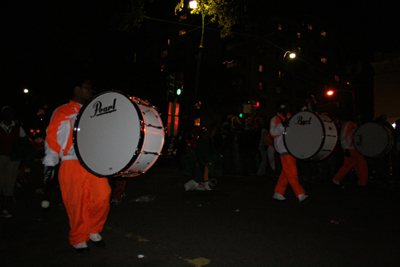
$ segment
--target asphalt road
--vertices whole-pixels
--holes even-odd
[[[172,266],[225,266],[229,267],[288,266],[400,266],[400,218],[399,213],[400,185],[371,184],[366,188],[358,188],[355,181],[349,178],[345,187],[338,187],[326,180],[315,180],[303,186],[312,199],[303,204],[299,204],[291,189],[286,190],[286,202],[278,202],[272,199],[275,181],[266,177],[228,175],[220,178],[212,191],[184,191],[184,185],[190,178],[182,175],[178,169],[155,166],[145,174],[129,180],[127,195],[119,205],[112,207],[102,235],[107,244],[105,248],[90,247],[90,255],[78,256],[68,242],[69,225],[66,213],[62,206],[58,187],[53,193],[52,209],[48,212],[41,211],[42,187],[41,164],[37,165],[31,172],[26,174],[28,183],[15,191],[15,202],[9,206],[13,217],[9,219],[0,218],[0,266],[153,266],[157,267]],[[152,195],[156,198],[149,202],[136,202],[137,197]]]

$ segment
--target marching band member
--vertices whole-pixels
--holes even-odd
[[[344,162],[342,166],[338,172],[332,180],[335,185],[340,185],[340,183],[350,171],[354,168],[358,177],[358,185],[362,186],[366,186],[368,179],[368,168],[367,163],[363,155],[362,155],[355,149],[354,142],[354,133],[358,126],[356,122],[357,121],[356,116],[353,114],[349,116],[349,120],[344,123],[341,128],[340,140],[342,148],[343,148],[345,157],[344,158]]]
[[[299,200],[299,203],[301,203],[309,197],[305,193],[305,191],[299,182],[296,163],[296,159],[288,153],[284,145],[283,140],[283,134],[284,130],[288,125],[289,118],[291,117],[289,106],[285,103],[278,105],[278,110],[277,115],[272,118],[270,124],[270,132],[274,140],[274,146],[276,150],[280,155],[282,167],[282,170],[274,190],[275,192],[273,198],[280,201],[287,200],[284,196],[288,183],[292,188],[296,196]]]
[[[63,201],[69,218],[69,223],[71,228],[69,234],[69,242],[75,249],[78,254],[88,254],[89,252],[87,241],[91,240],[94,245],[98,247],[104,247],[105,243],[100,234],[103,229],[105,223],[110,209],[110,198],[111,190],[107,178],[100,178],[90,173],[81,165],[76,156],[73,144],[73,128],[76,117],[83,104],[91,97],[93,92],[89,80],[81,80],[74,84],[72,100],[67,104],[61,106],[56,109],[53,114],[47,129],[47,135],[45,145],[45,156],[43,159],[45,184],[49,182],[54,176],[54,167],[61,161],[58,177]],[[49,206],[49,202],[42,201],[42,207]]]

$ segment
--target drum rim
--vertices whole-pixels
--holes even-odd
[[[386,126],[381,124],[377,122],[368,122],[363,124],[358,127],[354,133],[354,136],[356,136],[357,131],[363,126],[369,124],[378,125],[385,129],[386,134],[388,138],[388,140],[391,140],[392,138],[390,130]],[[356,145],[356,143],[354,143],[354,147],[357,151],[357,152],[366,157],[374,158],[378,158],[383,156],[390,152],[390,150],[393,148],[391,147],[388,151],[387,147],[389,146],[386,146],[386,148],[378,154],[374,156],[368,156],[364,154],[359,151]]]
[[[300,159],[301,160],[313,160],[314,157],[320,152],[322,147],[324,146],[326,137],[326,132],[325,127],[322,127],[323,133],[323,137],[320,145],[316,153],[309,157],[304,159]],[[320,121],[321,125],[325,126],[321,117],[319,114],[309,111],[301,111],[297,113],[289,118],[289,122],[290,124],[290,120],[296,115],[302,112],[310,113],[315,114],[319,121]],[[284,134],[283,137],[284,145],[286,149],[289,154],[297,159],[298,159],[300,158],[298,158],[292,154],[286,144],[286,134]],[[286,132],[286,128],[285,126],[285,131],[283,132]]]
[[[94,99],[104,94],[115,93],[127,98],[134,107],[136,111],[140,121],[143,122],[143,116],[139,107],[137,103],[125,95],[121,93],[114,91],[106,91],[97,94],[91,97],[81,108],[77,115],[73,128],[73,144],[76,155],[81,165],[89,172],[99,177],[111,177],[118,176],[129,168],[131,168],[133,163],[136,161],[139,156],[139,153],[137,153],[137,149],[143,145],[144,139],[144,132],[140,129],[140,135],[138,145],[136,148],[136,150],[128,164],[120,170],[112,174],[107,175],[101,174],[89,168],[83,160],[78,148],[77,143],[78,138],[77,137],[77,130],[76,132],[81,115],[84,111]],[[142,122],[141,125],[142,128]]]

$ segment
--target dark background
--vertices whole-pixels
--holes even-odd
[[[144,20],[141,27],[129,33],[118,30],[119,23],[115,21],[116,14],[123,12],[128,1],[68,1],[64,2],[54,1],[25,1],[4,2],[0,4],[1,29],[0,44],[1,70],[2,76],[0,80],[1,96],[1,105],[11,105],[16,107],[18,117],[27,123],[32,121],[28,114],[36,114],[38,109],[46,104],[48,112],[69,99],[71,81],[82,72],[91,76],[93,89],[97,92],[113,89],[148,100],[158,107],[164,100],[161,96],[162,79],[158,62],[140,52],[145,50],[152,41],[145,32],[148,20]],[[366,3],[338,1],[309,1],[305,3],[297,1],[259,1],[260,9],[267,11],[270,6],[311,14],[343,34],[347,46],[354,58],[369,59],[372,63],[374,53],[395,51],[398,47],[397,41],[399,20],[393,4],[378,1]],[[159,17],[167,13],[173,14],[177,0],[155,0],[151,3],[146,3],[145,9],[149,17]],[[30,94],[23,94],[23,88],[29,88]]]

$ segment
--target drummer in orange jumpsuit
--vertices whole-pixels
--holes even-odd
[[[61,161],[58,178],[63,201],[68,215],[70,224],[69,241],[78,254],[88,254],[89,252],[87,241],[91,240],[94,245],[98,247],[104,247],[105,243],[100,234],[103,229],[105,223],[110,209],[110,198],[111,190],[107,178],[100,178],[90,173],[81,165],[76,156],[73,144],[73,127],[78,113],[82,106],[92,95],[91,85],[89,80],[83,80],[77,83],[73,90],[73,99],[68,103],[57,108],[53,114],[47,129],[47,135],[45,145],[45,157],[43,158],[45,183],[47,179],[51,179],[54,175],[54,167]],[[49,203],[42,203],[43,208],[49,205]]]
[[[274,190],[275,192],[273,196],[274,199],[281,201],[285,200],[284,194],[286,190],[288,184],[290,184],[296,196],[299,200],[299,203],[301,203],[309,197],[305,193],[305,191],[299,182],[296,163],[296,159],[288,153],[283,142],[283,134],[284,130],[288,125],[289,118],[291,117],[290,111],[287,103],[283,103],[278,106],[278,111],[277,115],[272,118],[270,124],[270,131],[271,135],[274,139],[274,146],[276,150],[280,155],[281,162],[282,166],[282,170]]]
[[[340,183],[350,171],[354,168],[358,177],[358,186],[366,186],[368,179],[368,168],[367,163],[363,155],[362,155],[355,149],[354,142],[354,133],[358,126],[356,122],[356,118],[354,115],[350,120],[344,123],[341,128],[340,140],[342,148],[344,149],[344,161],[343,165],[333,179],[333,183],[340,186]]]

